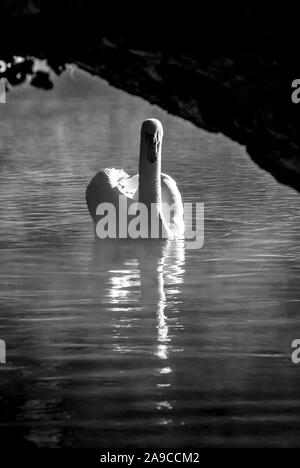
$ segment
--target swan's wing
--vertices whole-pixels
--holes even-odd
[[[96,174],[90,182],[86,190],[86,200],[89,211],[92,217],[95,218],[97,206],[101,203],[112,203],[117,209],[119,205],[119,196],[123,194],[127,196],[126,191],[121,189],[124,180],[128,180],[129,176],[125,171],[112,168],[106,168]]]
[[[163,205],[162,208],[163,215],[165,219],[171,218],[170,219],[169,223],[171,228],[176,228],[181,234],[184,229],[183,212],[183,205],[181,195],[174,179],[166,174],[162,173],[161,176],[162,200]],[[167,207],[171,207],[172,205],[173,209],[170,213],[167,211]]]

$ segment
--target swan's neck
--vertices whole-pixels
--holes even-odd
[[[156,204],[156,209],[158,213],[161,206],[161,144],[157,154],[157,159],[153,164],[148,161],[146,153],[147,149],[145,146],[141,145],[140,157],[139,166],[139,201],[148,207],[147,208],[149,211],[151,208],[151,204]]]

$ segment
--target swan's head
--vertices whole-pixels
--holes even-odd
[[[152,163],[156,162],[160,153],[161,146],[163,137],[163,128],[161,123],[159,120],[150,118],[145,120],[142,125],[141,130],[141,145],[145,148],[145,152],[148,162]]]

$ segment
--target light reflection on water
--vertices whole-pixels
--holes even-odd
[[[137,99],[110,88],[104,82],[76,73],[72,78],[66,75],[58,81],[53,93],[21,88],[8,95],[8,104],[0,107],[0,220],[0,337],[7,342],[7,364],[0,367],[0,446],[102,447],[113,446],[180,447],[266,445],[299,445],[300,369],[290,363],[290,344],[299,334],[299,220],[300,214],[298,193],[277,184],[271,177],[252,164],[242,148],[219,135],[208,134]],[[201,250],[186,250],[183,242],[125,241],[94,242],[91,222],[84,201],[84,190],[91,176],[101,167],[121,167],[133,174],[138,166],[139,125],[148,116],[159,117],[164,124],[163,169],[176,179],[185,202],[205,202],[205,244]]]

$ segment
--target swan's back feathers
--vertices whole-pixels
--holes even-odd
[[[131,176],[124,177],[119,183],[119,189],[123,194],[129,198],[135,200],[133,201],[137,201],[138,197],[138,191],[139,177],[137,173],[136,175],[129,177]]]

